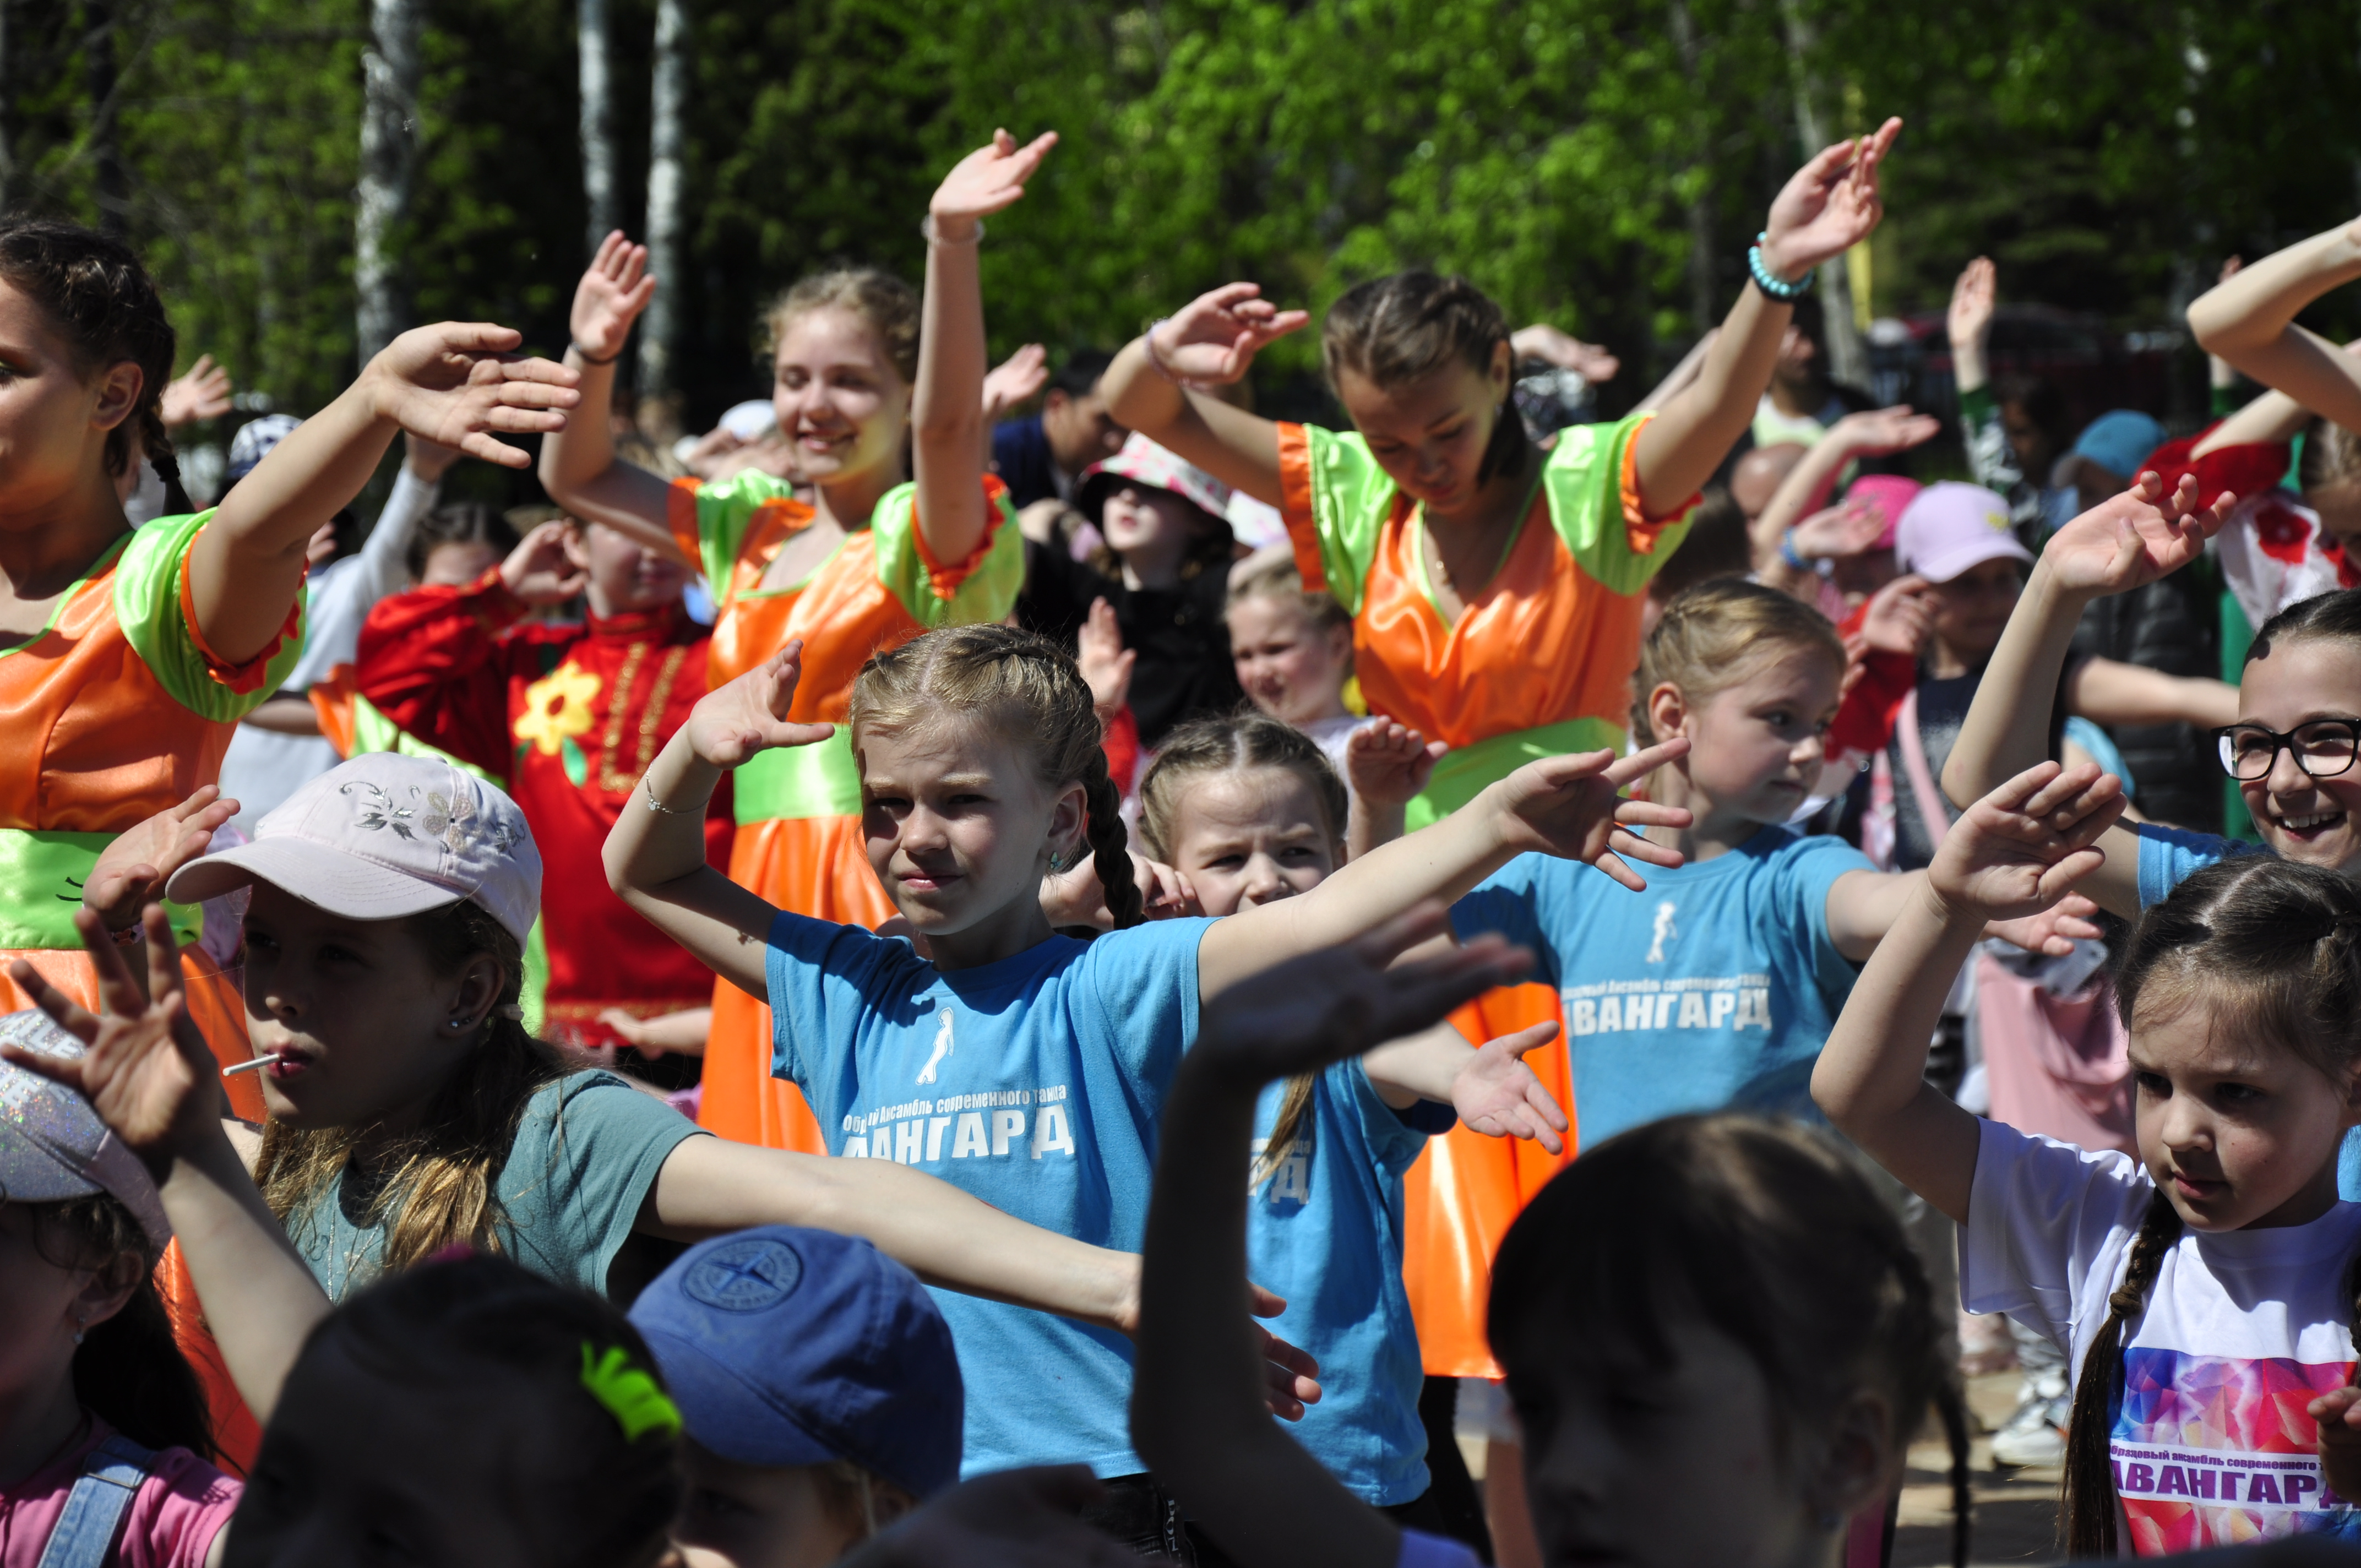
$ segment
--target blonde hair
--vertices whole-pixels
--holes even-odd
[[[1156,860],[1169,861],[1178,850],[1177,824],[1181,802],[1191,781],[1216,774],[1264,768],[1290,770],[1309,787],[1323,812],[1323,826],[1332,843],[1342,845],[1350,805],[1345,788],[1322,750],[1299,729],[1268,715],[1248,708],[1231,715],[1193,719],[1170,732],[1140,787],[1139,821],[1143,844]],[[1268,1179],[1290,1156],[1311,1112],[1317,1074],[1301,1074],[1288,1080],[1272,1131],[1251,1171],[1249,1191]]]
[[[1103,729],[1090,692],[1071,655],[1033,633],[1000,625],[973,625],[936,630],[869,659],[853,684],[848,716],[855,751],[869,729],[919,724],[949,713],[979,719],[999,736],[1027,749],[1038,780],[1055,791],[1078,783],[1085,787],[1086,835],[1107,905],[1117,929],[1137,925],[1144,917],[1142,898],[1134,877],[1119,802],[1102,748]]]
[[[843,310],[857,316],[871,329],[904,382],[914,387],[917,378],[921,318],[921,297],[908,283],[878,269],[837,269],[803,278],[778,296],[763,313],[757,343],[762,358],[768,360],[795,320],[825,309]]]
[[[2298,475],[2301,489],[2308,496],[2316,491],[2332,490],[2361,480],[2361,435],[2323,418],[2314,418],[2305,429]]]
[[[1764,657],[1782,652],[1820,654],[1831,660],[1841,674],[1847,661],[1844,647],[1826,616],[1780,590],[1740,579],[1712,579],[1684,589],[1669,599],[1642,646],[1635,678],[1631,717],[1634,738],[1645,745],[1657,740],[1648,713],[1650,693],[1669,683],[1692,705],[1744,679]]]
[[[1263,598],[1296,604],[1320,630],[1352,627],[1352,616],[1331,594],[1308,590],[1293,560],[1275,555],[1232,580],[1225,605],[1232,609],[1250,599]]]

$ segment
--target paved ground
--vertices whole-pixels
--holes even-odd
[[[1970,1467],[1973,1503],[1969,1554],[1975,1565],[2053,1564],[2064,1560],[2056,1541],[2059,1473],[2054,1470],[1994,1470],[1988,1438],[1979,1433],[1971,1444]],[[1947,1568],[1950,1562],[1950,1497],[1948,1445],[1938,1438],[1912,1448],[1894,1557],[1894,1568]],[[2011,1371],[1971,1380],[1968,1392],[1971,1413],[1981,1426],[1996,1426],[2013,1409],[2018,1375]]]

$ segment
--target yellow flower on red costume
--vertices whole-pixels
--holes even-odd
[[[513,723],[513,732],[519,742],[532,742],[544,755],[557,754],[565,741],[590,730],[595,720],[591,706],[601,687],[600,676],[568,662],[528,687],[522,707]]]

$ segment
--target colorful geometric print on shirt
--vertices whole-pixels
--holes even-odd
[[[827,1135],[830,1153],[893,1158],[928,1171],[1019,1219],[1095,1245],[1135,1251],[1141,1245],[1161,1102],[1197,1023],[1197,949],[1208,921],[1172,919],[1109,934],[1087,944],[1057,936],[999,962],[942,972],[917,956],[909,942],[783,912],[771,926],[767,970],[777,1073],[799,1087]],[[1082,1462],[1103,1476],[1143,1471],[1127,1435],[1132,1347],[1122,1333],[953,1292],[937,1292],[967,1377],[965,1472],[970,1475],[1022,1464]]]
[[[870,656],[937,627],[1001,621],[1012,612],[1024,578],[1023,543],[997,477],[983,477],[987,523],[984,538],[966,561],[934,561],[917,523],[916,485],[900,485],[879,500],[865,528],[854,527],[829,557],[797,584],[766,590],[761,584],[772,561],[816,516],[785,482],[751,468],[717,483],[675,480],[669,492],[668,526],[683,553],[701,564],[718,600],[707,671],[709,686],[721,686],[800,637],[806,645],[791,718],[839,726],[828,742],[764,751],[733,773],[733,806],[738,826],[728,869],[730,879],[783,909],[825,920],[874,927],[895,913],[869,866],[859,829],[860,784],[845,721],[853,680]],[[714,986],[699,1124],[727,1138],[817,1153],[828,1143],[794,1086],[770,1078],[772,1020],[762,1003],[723,981]]]
[[[2361,1509],[2326,1488],[2315,1453],[2317,1429],[2303,1409],[2318,1394],[2350,1381],[2355,1361],[2345,1277],[2361,1242],[2361,1206],[2341,1202],[2310,1223],[2206,1234],[2189,1231],[2164,1255],[2141,1312],[2126,1327],[2108,1446],[2121,1507],[2118,1538],[2141,1558],[2317,1530],[2361,1538]],[[1961,1250],[1961,1296],[1970,1311],[2002,1311],[2070,1352],[2075,1375],[2103,1323],[2155,1188],[2143,1165],[2119,1153],[2085,1151],[1984,1121]]]

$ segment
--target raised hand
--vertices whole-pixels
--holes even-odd
[[[1979,257],[1971,261],[1957,279],[1948,309],[1946,322],[1949,339],[1955,351],[1965,345],[1981,354],[1994,316],[1996,294],[1996,269],[1990,258]]]
[[[168,432],[192,422],[216,418],[231,411],[233,384],[228,373],[204,354],[186,374],[168,383],[160,395],[159,418]]]
[[[1187,381],[1224,385],[1245,377],[1257,353],[1269,342],[1309,324],[1309,313],[1301,310],[1282,311],[1260,298],[1259,284],[1235,281],[1200,296],[1169,320],[1152,328],[1146,341],[1150,359],[1167,374]]]
[[[1917,575],[1905,575],[1885,585],[1871,597],[1859,631],[1866,648],[1916,657],[1932,628],[1933,611],[1930,583]]]
[[[587,571],[572,563],[565,549],[572,524],[562,519],[555,519],[533,528],[498,568],[503,584],[511,595],[530,605],[542,606],[566,603],[583,592],[588,584]]]
[[[1046,132],[1020,148],[1007,131],[997,129],[991,142],[966,156],[950,171],[930,199],[929,213],[937,237],[955,241],[971,236],[976,220],[1011,205],[1025,194],[1025,185],[1060,138],[1056,132]]]
[[[1823,439],[1842,444],[1844,450],[1862,455],[1881,455],[1919,445],[1935,437],[1942,429],[1941,422],[1933,416],[1916,413],[1906,404],[1850,413],[1840,418]]]
[[[2070,893],[2048,909],[2019,919],[1989,922],[1985,935],[2007,941],[2027,952],[2059,958],[2071,952],[2077,939],[2100,939],[2104,934],[2093,921],[2100,906],[2081,894]]]
[[[983,417],[987,425],[1005,417],[1008,411],[1020,405],[1038,394],[1047,382],[1046,349],[1038,343],[1025,345],[1008,358],[986,373],[983,384]]]
[[[1883,215],[1877,171],[1903,126],[1900,118],[1890,118],[1872,135],[1833,145],[1815,157],[1789,181],[1772,204],[1762,246],[1763,259],[1775,276],[1789,280],[1837,257],[1872,233]]]
[[[695,754],[710,764],[727,768],[735,767],[763,750],[816,743],[830,737],[835,726],[787,721],[800,674],[801,639],[796,640],[769,659],[698,700],[683,729]]]
[[[1521,1059],[1524,1054],[1556,1038],[1560,1027],[1554,1021],[1538,1024],[1494,1039],[1478,1047],[1453,1082],[1454,1105],[1463,1124],[1486,1136],[1531,1138],[1553,1155],[1564,1152],[1563,1134],[1570,1124],[1554,1099]]]
[[[379,353],[364,372],[376,412],[414,433],[504,466],[522,469],[533,463],[529,454],[494,439],[488,432],[551,433],[566,427],[565,410],[579,402],[578,373],[553,361],[514,356],[522,337],[514,330],[488,323],[443,323],[405,332]]]
[[[1620,370],[1620,359],[1609,349],[1582,341],[1549,323],[1535,323],[1515,331],[1510,339],[1512,352],[1518,359],[1536,359],[1576,373],[1593,384],[1610,381]]]
[[[2328,1486],[2347,1497],[2357,1494],[2349,1488],[2361,1487],[2361,1388],[2348,1386],[2331,1391],[2308,1404],[2306,1413],[2318,1423],[2317,1452]]]
[[[202,785],[182,802],[148,817],[115,837],[101,853],[83,886],[82,902],[110,932],[128,930],[138,923],[148,898],[181,866],[205,852],[213,833],[237,815],[239,802],[222,798],[218,785]]]
[[[2205,543],[2225,522],[2237,499],[2226,491],[2202,509],[2195,476],[2183,474],[2172,494],[2166,494],[2160,477],[2151,470],[2138,474],[2131,488],[2070,521],[2045,546],[2038,567],[2067,593],[2093,598],[2125,593],[2165,576],[2201,557]]]
[[[1356,729],[1347,740],[1345,773],[1352,790],[1366,805],[1382,807],[1402,806],[1426,788],[1436,762],[1450,750],[1443,741],[1428,742],[1421,733],[1388,719]]]
[[[571,340],[585,356],[607,361],[620,354],[627,342],[632,324],[653,299],[657,280],[646,273],[647,247],[630,242],[620,229],[606,236],[579,281],[568,321]]]
[[[219,1064],[188,1014],[177,948],[163,906],[151,903],[143,913],[148,968],[145,995],[95,914],[84,908],[72,916],[96,970],[101,1012],[93,1014],[57,990],[22,959],[11,964],[11,976],[45,1013],[86,1047],[81,1057],[61,1058],[0,1045],[0,1056],[21,1068],[74,1089],[86,1099],[116,1136],[142,1158],[159,1179],[176,1152],[217,1131],[223,1106]]]
[[[1841,504],[1825,509],[1797,522],[1789,532],[1791,544],[1797,554],[1807,559],[1846,559],[1872,549],[1884,527],[1884,519],[1865,506]]]
[[[1126,706],[1137,662],[1137,652],[1126,649],[1115,613],[1104,597],[1093,599],[1086,620],[1077,633],[1077,667],[1093,694],[1093,707],[1104,724]]]
[[[1550,757],[1526,765],[1486,791],[1504,844],[1514,850],[1536,851],[1586,861],[1632,891],[1644,891],[1646,884],[1622,856],[1669,868],[1684,863],[1680,851],[1640,838],[1633,828],[1688,826],[1693,818],[1689,810],[1621,797],[1620,789],[1689,751],[1688,740],[1675,737],[1620,759],[1609,751]]]
[[[2075,883],[2104,863],[2104,853],[2093,847],[2099,837],[2120,817],[2124,805],[2120,780],[2086,762],[2068,769],[2054,762],[2045,762],[2019,774],[1970,806],[1946,835],[1928,870],[1931,889],[1955,908],[1978,914],[1988,921],[2009,921],[2040,913],[2061,900]]]

